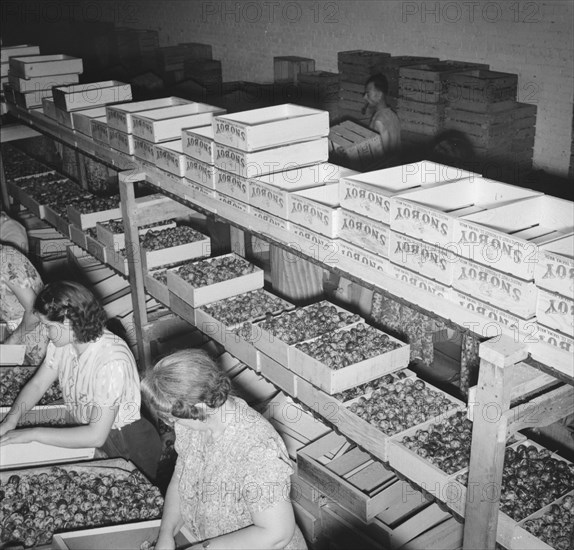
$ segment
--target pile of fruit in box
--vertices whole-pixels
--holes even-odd
[[[256,271],[256,266],[241,258],[236,256],[223,256],[210,259],[186,263],[176,270],[175,273],[188,282],[192,287],[199,287],[208,286],[252,273]]]
[[[53,184],[66,179],[63,175],[51,173],[35,175],[23,178],[16,182],[17,187],[24,191],[31,196],[40,196],[44,192],[48,192]],[[73,182],[67,182],[71,184]]]
[[[469,462],[472,436],[472,423],[466,416],[466,411],[458,411],[452,416],[442,419],[439,423],[433,424],[426,429],[417,430],[412,437],[406,436],[401,440],[401,444],[429,461],[449,475],[468,467]]]
[[[16,367],[2,369],[2,376],[0,380],[0,406],[11,406],[23,387],[36,371],[29,369],[16,366]],[[63,397],[58,383],[54,382],[41,399],[38,404],[45,405],[53,403]]]
[[[388,386],[394,384],[396,381],[406,379],[408,376],[403,370],[384,375],[379,378],[352,388],[350,388],[339,393],[334,394],[333,397],[342,402],[346,402],[371,392],[383,386]]]
[[[557,550],[572,550],[574,541],[574,496],[568,494],[559,502],[550,506],[550,507],[544,514],[539,517],[525,521],[523,527],[532,534]]]
[[[202,309],[212,317],[221,322],[227,326],[237,325],[246,321],[261,318],[282,311],[286,308],[287,303],[278,297],[268,293],[261,289],[252,291],[203,306]]]
[[[73,424],[65,418],[53,418],[51,419],[44,419],[40,421],[30,420],[23,420],[21,419],[18,423],[18,427],[35,426],[33,427],[64,426],[69,426]]]
[[[0,485],[0,497],[1,525],[0,542],[18,542],[26,547],[50,543],[54,532],[161,517],[163,499],[158,489],[154,486],[138,471],[123,474],[114,472],[107,474],[52,467],[48,472],[12,475]]]
[[[19,178],[37,174],[46,173],[52,169],[39,162],[16,148],[9,146],[3,146],[2,151],[3,161],[6,179],[9,182],[13,181]]]
[[[267,319],[259,324],[261,328],[275,336],[280,340],[290,345],[299,342],[316,337],[326,332],[335,330],[357,322],[361,320],[360,316],[347,311],[341,311],[331,304],[323,301],[310,306]]]
[[[114,209],[119,207],[120,201],[119,195],[108,197],[99,197],[93,196],[75,204],[74,206],[81,214],[88,214],[93,212],[97,212]]]
[[[167,287],[167,269],[164,269],[153,272],[152,277],[157,280],[162,284]]]
[[[188,226],[183,225],[159,230],[151,230],[145,233],[141,239],[141,246],[149,251],[158,250],[179,246],[189,243],[206,239],[206,236],[198,231]]]
[[[110,231],[115,234],[123,234],[125,231],[123,220],[110,220],[110,221],[101,223]],[[151,228],[168,224],[174,221],[172,218],[168,220],[163,220],[144,225],[139,227],[139,229],[144,229]]]
[[[51,198],[46,200],[44,204],[49,207],[61,217],[66,220],[69,220],[68,213],[68,206],[75,206],[85,201],[89,193],[85,192],[81,192],[78,188],[71,188],[67,191],[56,193],[54,199]]]
[[[505,454],[500,501],[500,510],[518,522],[553,502],[574,488],[574,465],[553,457],[548,449],[542,448],[529,444],[520,444],[514,448],[509,446],[506,450]],[[457,476],[458,481],[466,485],[468,473]]]
[[[32,184],[28,187],[22,186],[22,189],[36,201],[41,204],[59,206],[65,210],[72,200],[78,201],[86,199],[89,193],[85,191],[69,180],[58,180],[60,181],[44,182],[37,185]]]
[[[89,194],[70,180],[65,179],[57,175],[50,174],[23,180],[19,185],[24,192],[39,203],[43,204],[65,202],[70,198],[85,197]]]
[[[388,352],[400,347],[399,343],[393,340],[386,334],[364,323],[361,323],[348,330],[343,330],[327,333],[310,342],[303,342],[296,345],[297,349],[321,362],[332,369],[339,369],[371,358]]]
[[[406,378],[396,382],[390,386],[381,386],[368,396],[360,397],[357,402],[350,404],[349,410],[368,422],[376,426],[386,434],[393,435],[438,416],[454,408],[456,404],[441,393],[433,389],[426,383],[419,379]]]

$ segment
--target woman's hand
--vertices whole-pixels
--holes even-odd
[[[7,433],[15,429],[17,424],[18,423],[13,421],[9,413],[2,423],[0,423],[0,438],[1,438]]]
[[[167,533],[163,533],[160,531],[158,539],[155,545],[155,550],[175,550],[176,547],[174,537]]]
[[[12,444],[24,444],[36,441],[35,432],[37,431],[33,428],[26,429],[13,429],[3,434],[0,439],[0,445],[2,446]]]

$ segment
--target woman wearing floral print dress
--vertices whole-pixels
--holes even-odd
[[[290,496],[290,477],[293,471],[283,441],[267,420],[251,408],[241,399],[230,395],[231,382],[203,350],[182,350],[159,361],[142,382],[142,393],[164,421],[174,425],[176,438],[175,445],[178,457],[174,473],[168,488],[156,550],[175,549],[174,538],[183,526],[192,534],[195,549],[244,549],[271,548],[295,550],[308,548],[295,521]]]
[[[48,341],[37,316],[33,312],[34,299],[43,287],[43,283],[39,274],[27,257],[14,247],[0,243],[0,321],[6,323],[9,335],[4,344],[26,344],[26,364],[39,365],[45,354]]]

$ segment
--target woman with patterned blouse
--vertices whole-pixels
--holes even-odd
[[[306,543],[295,521],[290,496],[290,477],[293,470],[283,442],[270,423],[241,399],[230,395],[231,382],[203,350],[182,350],[160,360],[142,382],[142,393],[165,422],[175,425],[175,447],[178,457],[174,473],[167,492],[156,550],[175,549],[174,538],[184,525],[196,544],[192,549],[307,549]]]
[[[26,344],[26,363],[30,365],[36,365],[40,364],[45,354],[48,341],[37,316],[33,312],[34,302],[43,285],[40,275],[27,257],[14,247],[0,243],[0,321],[5,322],[9,336],[4,343],[9,344]]]
[[[0,426],[0,445],[35,441],[46,444],[70,448],[93,447],[100,448],[108,456],[119,456],[132,460],[149,478],[155,478],[161,450],[159,434],[149,422],[140,417],[140,381],[134,357],[126,343],[105,328],[106,316],[102,306],[88,289],[75,282],[55,282],[46,286],[35,300],[34,309],[46,330],[50,341],[44,361],[34,376],[22,390]],[[55,380],[59,381],[65,405],[78,425],[73,427],[41,427],[15,429],[21,416],[34,407]]]

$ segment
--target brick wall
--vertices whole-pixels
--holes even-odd
[[[271,82],[273,78],[273,56],[296,55],[315,58],[317,70],[337,71],[337,51],[356,49],[383,51],[396,55],[430,55],[445,59],[453,59],[488,63],[493,70],[517,73],[519,77],[519,101],[537,104],[538,114],[534,160],[536,167],[561,175],[567,175],[570,161],[572,137],[572,105],[574,97],[574,64],[572,23],[574,4],[566,0],[550,1],[474,1],[316,0],[204,0],[167,0],[61,1],[62,5],[80,4],[74,15],[85,19],[106,18],[119,26],[158,29],[162,47],[188,41],[212,44],[214,58],[222,60],[224,81],[239,80]],[[51,19],[58,16],[51,0]]]

